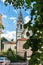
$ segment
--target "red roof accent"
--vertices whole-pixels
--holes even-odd
[[[16,44],[16,42],[10,41],[12,42],[8,42],[11,44]]]
[[[17,40],[21,41],[26,41],[28,39],[26,38],[21,38]]]

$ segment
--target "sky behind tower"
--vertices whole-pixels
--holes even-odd
[[[5,0],[0,0],[0,14],[2,14],[2,24],[4,25],[5,29],[3,30],[3,34],[0,36],[3,37],[3,36],[9,40],[14,39],[15,41],[16,37],[16,24],[18,16],[20,9],[14,9],[12,5],[9,5],[5,6],[4,3]],[[30,10],[29,9],[25,11],[24,9],[21,9],[22,14],[24,21],[24,23],[27,23],[30,19]]]

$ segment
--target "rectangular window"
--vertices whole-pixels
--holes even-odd
[[[20,29],[22,29],[22,24],[20,24]]]
[[[16,49],[16,46],[14,46],[14,49]]]

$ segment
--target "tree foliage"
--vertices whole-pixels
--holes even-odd
[[[1,40],[1,50],[5,49],[4,48],[4,43],[3,42],[9,41],[4,37],[2,37]]]
[[[23,59],[25,58],[15,54],[11,48],[10,47],[6,53],[7,58],[12,62],[23,62],[27,59]]]
[[[5,49],[4,48],[4,46],[3,42],[5,39],[3,36],[1,39],[1,50]]]
[[[24,46],[26,49],[30,47],[31,47],[31,49],[33,52],[31,58],[29,62],[29,65],[39,65],[42,61],[43,63],[43,0],[6,0],[5,3],[5,4],[9,4],[8,3],[13,5],[15,9],[16,8],[21,8],[19,7],[23,8],[22,7],[25,9],[30,8],[31,14],[30,12],[31,18],[31,20],[26,24],[24,26],[26,29],[28,26],[28,31],[26,32],[28,32],[27,36],[28,34],[29,40],[28,39]],[[29,30],[32,30],[32,36],[29,35],[29,31],[28,33]],[[34,24],[32,22],[33,20]],[[31,7],[31,5],[32,5],[32,6]],[[26,46],[27,46],[27,47],[26,48]]]

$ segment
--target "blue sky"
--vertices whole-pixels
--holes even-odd
[[[5,6],[4,3],[5,0],[0,0],[0,14],[2,14],[2,24],[4,25],[5,29],[3,31],[2,38],[3,36],[9,40],[11,40],[13,38],[15,41],[16,37],[16,23],[18,15],[20,10],[18,9],[14,9],[12,5],[9,5]],[[23,23],[27,23],[30,19],[30,12],[29,8],[26,12],[23,8],[21,11],[22,11],[22,14],[25,22]]]

